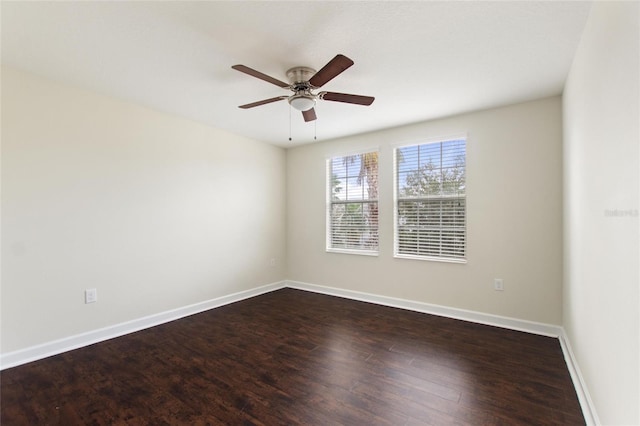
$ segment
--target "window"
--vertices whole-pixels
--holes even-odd
[[[327,251],[377,255],[378,251],[378,151],[332,158],[327,161]]]
[[[466,252],[466,139],[456,139],[403,147],[395,149],[395,257],[465,262]]]

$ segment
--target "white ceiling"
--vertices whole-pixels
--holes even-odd
[[[2,63],[10,66],[188,118],[247,137],[285,147],[313,141],[315,131],[320,141],[516,102],[560,94],[592,3],[579,1],[417,2],[392,1],[230,2],[1,2]],[[233,64],[243,64],[286,82],[285,70],[297,65],[319,69],[339,52],[351,58],[356,64],[325,85],[322,90],[376,96],[375,102],[370,107],[322,101],[315,107],[319,120],[305,124],[299,111],[292,110],[291,127],[293,142],[289,141],[290,106],[283,101],[242,111],[238,105],[291,93],[286,90],[231,69]]]

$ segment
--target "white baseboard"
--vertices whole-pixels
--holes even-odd
[[[419,312],[445,317],[520,331],[557,338],[561,333],[561,327],[559,326],[512,318],[455,308],[404,299],[390,297],[361,292],[294,281],[286,281],[286,287],[292,288],[341,297]]]
[[[589,393],[585,382],[572,349],[568,336],[567,337],[564,327],[559,337],[559,340],[565,359],[578,399],[580,403],[585,421],[588,426],[597,425],[601,424],[596,412],[595,407]]]
[[[559,326],[500,316],[473,311],[361,292],[294,281],[282,281],[164,312],[42,344],[0,355],[0,370],[13,367],[138,331],[242,300],[287,287],[398,308],[514,330],[540,335],[558,338],[586,421],[587,425],[600,425],[599,420],[564,329]]]
[[[93,344],[162,324],[215,308],[279,289],[285,287],[284,282],[279,282],[231,294],[206,301],[156,314],[68,337],[0,355],[0,370],[6,369]]]
[[[286,287],[309,291],[377,304],[467,321],[551,337],[558,338],[586,423],[588,426],[601,424],[598,418],[587,388],[581,374],[564,329],[560,326],[541,323],[489,314],[444,306],[354,291],[294,281],[286,281]]]

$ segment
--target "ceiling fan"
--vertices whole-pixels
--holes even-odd
[[[289,69],[286,73],[290,83],[286,83],[243,65],[235,65],[231,68],[286,89],[292,90],[293,95],[275,97],[239,106],[239,108],[246,109],[286,99],[292,107],[302,112],[303,117],[306,122],[316,120],[315,106],[317,99],[369,106],[374,102],[374,97],[349,94],[323,91],[314,94],[313,91],[321,87],[354,64],[352,60],[341,54],[338,54],[322,68],[316,72],[313,68],[299,66]]]

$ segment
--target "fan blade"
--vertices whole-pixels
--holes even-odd
[[[341,54],[338,54],[321,69],[309,80],[309,84],[317,88],[319,88],[354,64],[352,60]]]
[[[304,117],[305,122],[313,121],[317,119],[316,114],[314,108],[312,108],[306,111],[302,111],[303,119]]]
[[[288,88],[289,84],[286,83],[269,76],[246,66],[242,65],[235,65],[231,67],[236,70],[268,82],[283,88]]]
[[[319,95],[320,99],[331,101],[347,103],[363,105],[367,106],[372,104],[375,99],[374,97],[331,92],[321,92]]]
[[[246,109],[270,103],[282,100],[287,98],[287,96],[278,96],[280,97],[276,97],[259,101],[252,103],[239,106],[239,108]]]

